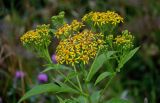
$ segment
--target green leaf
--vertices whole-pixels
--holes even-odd
[[[118,98],[112,98],[112,99],[106,102],[103,103],[132,103],[127,100],[122,99]]]
[[[89,82],[96,73],[102,66],[106,60],[111,59],[111,56],[117,52],[115,51],[109,51],[106,53],[100,54],[100,55],[96,57],[93,63],[87,76],[86,81]]]
[[[101,91],[97,91],[93,93],[92,92],[91,98],[91,102],[94,103],[98,103],[99,102],[100,94]]]
[[[35,86],[35,87],[30,90],[20,99],[18,103],[19,103],[28,98],[32,96],[47,92],[51,92],[56,93],[63,92],[78,93],[75,89],[73,89],[70,87],[66,85],[62,84],[60,84],[60,86],[57,85],[53,83],[48,83],[50,84],[44,84]]]
[[[93,85],[97,85],[97,83],[98,83],[108,76],[110,76],[114,74],[110,72],[104,72],[100,74],[96,80],[95,84]]]
[[[61,82],[58,82],[59,86],[60,84],[60,89],[56,92],[58,93],[62,92],[75,93],[80,93],[78,91],[72,88],[65,84]]]
[[[141,47],[138,47],[132,50],[128,53],[122,58],[120,60],[119,65],[117,70],[120,71],[120,69],[124,66],[125,62],[126,64],[128,60],[129,61],[139,49]]]
[[[90,81],[97,71],[101,68],[103,64],[106,60],[106,58],[105,54],[102,54],[100,55],[96,58],[95,59],[88,74],[86,80],[88,83]]]
[[[49,66],[44,70],[41,72],[47,72],[51,70],[73,70],[71,68],[63,65],[57,64],[48,64],[44,66]]]
[[[106,58],[110,59],[109,58],[114,54],[118,52],[116,51],[108,51],[106,54]]]

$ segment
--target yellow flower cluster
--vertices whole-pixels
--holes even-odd
[[[121,50],[119,51],[124,50],[130,50],[134,45],[133,44],[134,38],[133,34],[132,36],[130,32],[127,31],[129,30],[125,30],[121,32],[123,33],[122,34],[115,37],[112,35],[108,35],[106,38],[106,44],[109,48],[113,49],[114,48],[117,50]]]
[[[114,43],[115,45],[124,49],[129,49],[133,47],[133,44],[134,36],[133,36],[130,34],[121,34],[123,35],[119,35],[114,39]]]
[[[119,24],[117,23],[123,22],[123,18],[119,15],[116,13],[112,11],[108,11],[106,12],[91,12],[85,15],[82,19],[82,21],[87,21],[85,22],[89,21],[93,21],[94,25],[102,26],[104,24],[110,23],[114,25]]]
[[[24,43],[22,44],[26,46],[30,46],[34,47],[34,46],[38,47],[46,45],[50,45],[48,44],[52,41],[50,41],[51,36],[49,34],[49,25],[46,25],[45,24],[37,26],[37,29],[35,30],[31,30],[26,33],[20,38],[22,43]]]
[[[103,35],[101,34],[95,34],[88,30],[86,30],[82,31],[83,32],[77,34],[72,37],[70,37],[67,39],[62,40],[57,47],[56,52],[56,59],[58,62],[58,63],[62,64],[64,63],[72,65],[72,66],[76,64],[77,63],[83,62],[81,63],[85,64],[89,64],[88,63],[91,58],[94,58],[99,48],[102,47],[102,46],[104,42],[102,38],[103,38]]]
[[[39,44],[40,35],[37,35],[39,34],[35,31],[31,30],[26,33],[20,38],[23,44],[27,44],[30,43],[35,42],[35,44]]]
[[[58,38],[62,38],[60,37],[65,38],[69,36],[75,32],[76,32],[83,26],[84,26],[82,22],[78,22],[77,20],[73,20],[71,24],[69,25],[70,24],[65,24],[56,31],[55,36]]]

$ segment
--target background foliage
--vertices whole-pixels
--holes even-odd
[[[133,103],[142,103],[147,101],[147,99],[149,103],[159,103],[160,99],[159,95],[160,91],[160,77],[159,73],[160,63],[160,50],[159,52],[160,44],[159,42],[160,38],[160,0],[1,0],[0,3],[0,88],[4,88],[0,90],[0,103],[16,103],[21,96],[28,90],[36,84],[38,84],[37,77],[38,73],[43,70],[43,66],[41,65],[43,61],[37,58],[34,54],[22,47],[19,38],[22,34],[31,29],[36,27],[37,23],[38,24],[48,23],[51,17],[57,14],[61,11],[66,11],[66,20],[70,22],[74,18],[79,19],[86,13],[93,11],[100,11],[113,10],[117,12],[124,17],[125,17],[125,21],[124,25],[121,25],[121,29],[128,29],[136,38],[136,45],[141,45],[141,48],[135,57],[130,60],[122,71],[114,81],[111,85],[109,89],[107,94],[109,99],[112,96],[120,96],[124,98],[130,98]],[[30,99],[29,102],[34,103],[35,101],[39,101],[39,103],[51,103],[56,101],[54,95],[43,94]],[[16,70],[23,70],[26,74],[24,78],[15,82],[15,74]],[[57,45],[57,40],[53,38],[54,41],[53,46],[50,47],[50,54],[52,55],[55,51],[54,49]]]

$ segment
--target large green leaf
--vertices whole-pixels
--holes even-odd
[[[104,79],[105,78],[114,74],[110,72],[104,72],[100,74],[96,80],[94,85],[98,85],[96,84],[98,83]]]
[[[115,51],[109,51],[106,53],[100,54],[100,55],[96,57],[92,65],[91,66],[90,70],[87,76],[86,81],[89,82],[96,73],[102,66],[106,60],[111,59],[111,56],[117,52]]]
[[[104,54],[99,55],[97,58],[96,57],[93,63],[87,76],[86,81],[89,82],[95,74],[102,66],[103,64],[106,60],[106,55]]]
[[[138,51],[139,47],[136,48],[132,50],[128,53],[122,58],[120,60],[118,68],[118,71],[120,71],[120,70],[124,65],[124,64],[132,58],[137,51]]]
[[[112,99],[106,102],[103,103],[132,103],[127,100],[122,99],[118,98],[112,98]]]
[[[20,99],[18,103],[19,103],[28,98],[32,96],[47,92],[51,92],[56,93],[63,92],[78,93],[75,89],[73,89],[70,87],[66,85],[62,84],[60,84],[60,86],[57,85],[53,83],[48,83],[50,84],[46,84],[38,85],[33,88],[29,91]]]

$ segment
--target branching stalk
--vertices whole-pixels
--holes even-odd
[[[83,92],[79,78],[78,74],[76,77],[79,87],[81,91],[82,92]],[[73,65],[75,73],[77,73],[76,67],[74,66]]]

